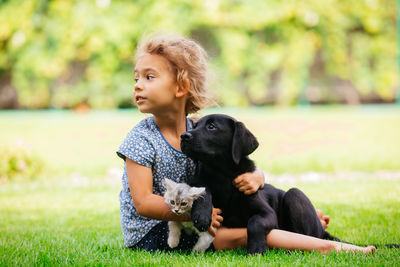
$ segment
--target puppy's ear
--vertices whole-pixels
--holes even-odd
[[[250,154],[254,151],[255,151],[259,144],[257,140],[253,134],[248,130],[242,122],[240,122],[236,121],[234,130],[232,146],[232,157],[235,164],[239,164],[240,160],[244,157]]]

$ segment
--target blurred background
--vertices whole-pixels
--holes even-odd
[[[195,39],[206,49],[210,56],[212,87],[221,106],[263,106],[267,105],[392,103],[399,102],[399,90],[396,10],[396,0],[363,0],[357,1],[335,0],[270,1],[210,0],[123,1],[111,0],[54,1],[44,0],[1,0],[0,5],[0,109],[62,109],[77,108],[108,109],[134,107],[131,99],[133,84],[133,57],[137,43],[144,35],[159,31],[178,33]]]

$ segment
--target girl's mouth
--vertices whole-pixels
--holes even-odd
[[[136,96],[135,99],[137,104],[139,104],[145,101],[145,98],[140,96]]]

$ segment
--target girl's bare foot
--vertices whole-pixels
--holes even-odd
[[[365,248],[365,252],[363,253],[367,254],[374,253],[376,251],[376,247],[374,246],[369,246]]]
[[[376,249],[374,246],[362,247],[350,244],[337,242],[333,242],[335,243],[334,246],[336,251],[339,252],[343,251],[350,252],[360,252],[364,254],[370,254],[376,251]]]
[[[322,225],[324,228],[325,229],[327,228],[330,220],[330,217],[327,215],[323,215],[323,213],[320,209],[316,210],[317,215],[320,220]]]

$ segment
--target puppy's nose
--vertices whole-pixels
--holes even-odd
[[[181,140],[184,141],[188,141],[192,139],[193,137],[191,133],[187,132],[183,133],[181,136]]]

